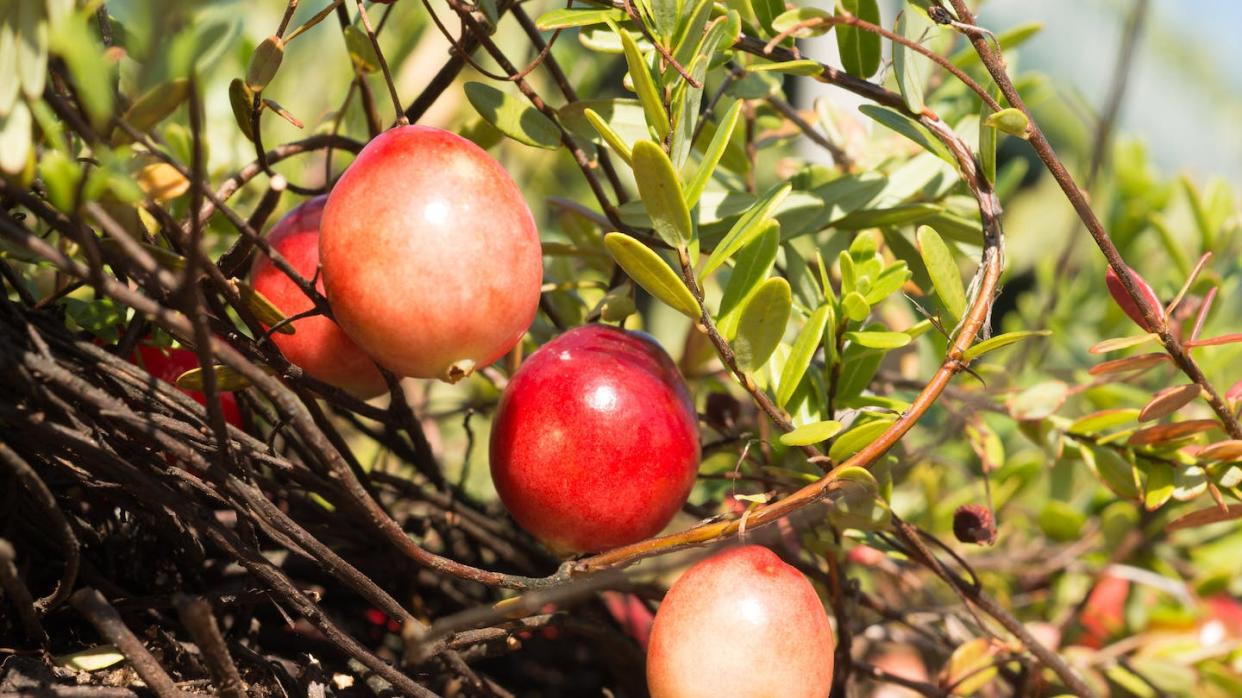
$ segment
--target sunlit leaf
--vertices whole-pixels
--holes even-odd
[[[463,87],[467,98],[478,114],[505,135],[524,144],[544,149],[555,150],[561,145],[560,131],[555,123],[541,112],[517,97],[482,82],[467,82]]]
[[[935,230],[929,226],[920,226],[915,234],[920,252],[939,298],[954,322],[961,319],[965,311],[967,300],[959,269],[950,249]]]
[[[938,156],[951,164],[956,165],[956,161],[946,146],[937,139],[925,126],[890,108],[866,104],[859,107],[859,111],[886,127],[913,141],[929,152]]]
[[[1135,336],[1109,339],[1101,341],[1097,343],[1088,349],[1088,353],[1095,354],[1100,354],[1107,353],[1137,346],[1158,339],[1158,336],[1154,334],[1144,334]]]
[[[830,450],[829,455],[833,461],[839,462],[864,448],[873,442],[892,425],[892,420],[874,420],[852,428],[837,438]]]
[[[609,20],[620,22],[627,19],[624,11],[615,9],[576,9],[560,8],[548,12],[542,15],[536,20],[536,24],[541,31],[551,31],[557,29],[586,26],[603,23]]]
[[[889,350],[903,347],[910,343],[911,338],[908,334],[901,332],[879,331],[852,331],[845,334],[846,339],[859,345],[870,348]]]
[[[1172,424],[1152,426],[1136,431],[1128,438],[1127,443],[1131,445],[1150,445],[1179,439],[1196,434],[1220,428],[1220,424],[1214,420],[1199,419],[1201,420],[1189,420]]]
[[[773,219],[765,224],[757,237],[743,248],[737,256],[732,273],[725,287],[720,304],[717,322],[718,328],[724,337],[731,340],[736,334],[737,321],[746,301],[754,290],[765,279],[772,268],[778,254],[780,237],[779,224]]]
[[[1107,361],[1092,367],[1088,372],[1092,375],[1103,375],[1122,372],[1137,371],[1144,371],[1170,361],[1170,357],[1165,353],[1160,352],[1144,354]]]
[[[729,259],[744,245],[763,231],[761,224],[770,217],[773,211],[785,198],[791,190],[791,184],[785,183],[775,187],[767,192],[762,199],[753,205],[741,216],[711,253],[704,265],[699,278],[704,279]]]
[[[833,307],[826,303],[814,311],[796,338],[781,374],[776,395],[777,404],[783,407],[789,402],[807,370],[821,343],[826,326],[833,319]]]
[[[1156,393],[1148,404],[1143,407],[1138,419],[1141,422],[1158,420],[1175,412],[1197,398],[1201,393],[1201,387],[1196,384],[1185,384],[1185,385],[1169,387]]]
[[[653,296],[696,321],[701,317],[700,305],[688,288],[659,255],[638,240],[619,232],[611,232],[604,237],[605,248],[621,268],[641,287]]]
[[[1242,518],[1242,504],[1231,504],[1223,509],[1215,506],[1195,511],[1182,516],[1166,525],[1164,530],[1169,531],[1198,527],[1225,521],[1230,521]]]
[[[209,368],[215,376],[217,390],[228,392],[244,389],[250,385],[250,381],[243,375],[227,365],[219,364]],[[204,368],[198,367],[180,374],[175,382],[178,387],[188,390],[202,391],[204,387]]]
[[[1048,336],[1053,333],[1049,330],[1041,330],[1037,331],[1017,331],[998,335],[973,345],[963,353],[963,360],[970,361],[985,354],[1011,345],[1029,337],[1040,336]]]
[[[878,70],[881,58],[881,39],[879,35],[845,24],[838,24],[835,29],[842,64],[848,73],[859,78],[869,78]],[[839,6],[849,14],[876,25],[881,23],[879,7],[876,0],[839,0]]]
[[[825,441],[838,433],[843,428],[839,422],[829,420],[811,423],[801,426],[789,432],[780,435],[779,441],[788,446],[803,446],[816,444]]]
[[[667,154],[657,144],[643,139],[633,146],[632,155],[635,177],[643,203],[652,221],[653,227],[658,235],[671,246],[680,247],[687,245],[692,238],[692,225],[689,210],[685,201],[678,176]]]
[[[1118,426],[1129,424],[1135,421],[1139,413],[1139,409],[1125,408],[1117,408],[1099,411],[1082,417],[1074,421],[1067,430],[1071,433],[1078,434],[1094,434]]]
[[[710,142],[704,151],[697,170],[694,176],[687,185],[684,191],[687,206],[693,207],[698,201],[716,169],[728,145],[741,111],[743,100],[736,100],[729,108],[721,118],[718,126]]]
[[[933,64],[931,60],[899,42],[893,42],[893,73],[904,101],[911,112],[920,113],[924,107],[924,90],[930,76]],[[926,32],[933,26],[927,16],[913,5],[909,5],[898,16],[895,29],[896,33],[913,42],[918,43],[922,41]]]
[[[742,311],[738,323],[737,333],[732,345],[737,362],[743,370],[752,371],[763,366],[783,337],[792,307],[790,286],[784,278],[774,277],[763,282],[750,297]]]
[[[609,24],[620,38],[630,75],[633,81],[636,94],[643,107],[648,125],[652,127],[660,139],[666,138],[670,127],[669,118],[648,65],[637,45],[629,33],[610,21]]]
[[[1242,460],[1242,440],[1227,440],[1211,444],[1200,451],[1196,456],[1198,460],[1208,461],[1238,461]]]

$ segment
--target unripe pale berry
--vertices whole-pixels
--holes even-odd
[[[325,289],[337,321],[353,341],[385,367],[401,375],[455,381],[501,357],[514,346],[529,327],[537,309],[542,279],[541,251],[537,228],[521,192],[505,170],[481,148],[451,132],[414,125],[394,128],[375,138],[363,149],[329,194],[321,225],[320,252]]]
[[[288,359],[314,378],[344,389],[360,397],[369,398],[385,392],[386,385],[373,360],[352,341],[335,322],[322,314],[293,320],[294,334],[272,333],[272,339]],[[268,242],[304,279],[314,279],[318,273],[320,225],[326,197],[320,196],[307,201],[294,209],[275,225],[268,235]],[[274,265],[268,255],[256,255],[251,275],[253,287],[288,317],[311,310],[315,305],[286,274]],[[325,287],[320,277],[315,287],[322,293]]]
[[[832,685],[835,637],[821,600],[806,577],[762,546],[744,545],[723,551],[692,566],[673,584],[656,613],[647,656],[648,687],[652,698],[771,698],[826,698]]]
[[[532,354],[510,380],[503,395],[492,428],[490,446],[492,476],[502,501],[519,524],[554,550],[561,553],[597,551],[635,542],[659,533],[680,509],[693,485],[700,455],[696,412],[684,381],[663,349],[647,336],[599,324],[571,329]]]

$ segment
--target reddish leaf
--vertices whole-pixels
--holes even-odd
[[[1197,457],[1201,460],[1224,461],[1231,461],[1242,460],[1242,440],[1228,440],[1212,444],[1204,448],[1199,452]]]
[[[1196,383],[1167,388],[1156,393],[1153,398],[1142,410],[1138,418],[1140,422],[1153,421],[1169,415],[1188,404],[1200,395],[1201,389]]]
[[[1184,344],[1187,348],[1208,346],[1214,346],[1242,342],[1242,333],[1234,333],[1205,339],[1197,339],[1188,341]]]
[[[1214,420],[1190,420],[1172,424],[1153,426],[1137,431],[1128,438],[1129,445],[1147,445],[1170,441],[1211,430],[1220,427],[1219,423]]]
[[[1139,307],[1124,287],[1119,277],[1110,266],[1106,272],[1106,283],[1109,291],[1115,301],[1128,316],[1141,328],[1149,332],[1154,332],[1156,328],[1147,321]],[[1135,270],[1127,267],[1135,282],[1141,295],[1155,313],[1159,314],[1162,310],[1162,304],[1152,288]]]
[[[1146,370],[1169,360],[1169,356],[1164,353],[1155,352],[1107,361],[1093,367],[1088,371],[1092,375],[1099,375],[1129,371]]]
[[[1234,384],[1226,391],[1225,398],[1230,401],[1235,401],[1242,400],[1242,380],[1240,380]]]
[[[1165,531],[1172,531],[1184,528],[1197,527],[1220,522],[1242,518],[1242,504],[1234,504],[1223,508],[1216,506],[1192,512],[1173,521],[1165,526]]]

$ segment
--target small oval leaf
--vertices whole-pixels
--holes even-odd
[[[959,321],[965,311],[967,301],[959,269],[950,249],[937,232],[929,226],[919,226],[916,234],[919,250],[937,294],[945,308],[955,322]]]
[[[764,365],[783,337],[792,307],[790,286],[785,279],[777,277],[768,279],[759,286],[747,302],[739,318],[737,335],[732,344],[738,364],[744,371],[752,371]]]
[[[1115,373],[1134,371],[1144,371],[1170,361],[1170,357],[1164,353],[1149,353],[1107,361],[1092,367],[1089,371],[1089,375],[1105,375]]]
[[[686,204],[678,176],[668,156],[660,146],[650,141],[643,140],[636,143],[632,150],[634,174],[642,201],[652,221],[653,228],[663,240],[673,247],[684,247],[690,242],[692,235],[692,226],[689,209]]]
[[[467,98],[478,113],[498,130],[516,141],[535,147],[554,150],[560,146],[560,131],[557,125],[543,113],[521,100],[484,83],[476,82],[467,82],[464,87]]]
[[[1016,331],[996,336],[973,345],[963,353],[963,360],[971,361],[986,353],[1006,347],[1029,337],[1038,336],[1048,336],[1052,334],[1051,330],[1042,330],[1038,331]]]
[[[854,427],[838,438],[833,444],[829,452],[830,459],[838,463],[872,443],[892,425],[893,420],[876,420]]]
[[[833,317],[833,307],[825,303],[813,313],[797,336],[780,376],[776,397],[777,405],[784,407],[792,397],[808,368],[823,339],[825,328]]]
[[[1088,353],[1093,354],[1100,354],[1107,353],[1137,346],[1155,340],[1159,337],[1154,334],[1144,334],[1135,336],[1107,339],[1097,343],[1088,349]]]
[[[845,334],[846,339],[864,347],[887,350],[903,347],[910,343],[911,339],[910,335],[902,332],[880,331],[852,331]]]
[[[220,391],[229,392],[244,389],[250,385],[250,381],[243,375],[226,365],[218,364],[211,367],[216,379],[216,388]],[[202,391],[204,386],[203,379],[203,369],[199,367],[185,372],[176,379],[175,383],[178,387],[188,390]]]
[[[839,433],[843,425],[837,421],[827,420],[815,422],[798,427],[787,433],[780,435],[779,440],[782,444],[789,446],[802,446],[813,445],[824,441]]]
[[[1187,384],[1163,389],[1155,394],[1152,399],[1141,411],[1138,420],[1142,422],[1158,420],[1175,412],[1191,402],[1199,396],[1201,392],[1200,386],[1196,384]]]
[[[604,246],[616,262],[637,284],[653,296],[696,321],[701,320],[701,307],[689,289],[659,255],[636,239],[619,232],[612,232],[605,235]]]
[[[1221,427],[1215,420],[1199,419],[1149,427],[1134,432],[1128,439],[1127,444],[1135,446],[1151,445],[1181,439]]]
[[[278,36],[269,36],[258,45],[252,55],[247,69],[246,80],[246,86],[253,92],[261,92],[270,82],[278,70],[282,62],[284,54],[284,41]]]

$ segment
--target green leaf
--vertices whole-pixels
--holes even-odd
[[[737,322],[741,312],[751,294],[767,276],[774,264],[779,247],[780,232],[778,221],[770,220],[765,223],[756,238],[744,247],[738,255],[733,270],[725,287],[720,303],[717,324],[719,330],[726,339],[732,340],[736,336]]]
[[[1137,419],[1140,410],[1135,408],[1115,408],[1101,411],[1086,415],[1076,420],[1069,426],[1067,431],[1072,434],[1095,434],[1110,428],[1133,422]]]
[[[1021,25],[1001,33],[996,38],[996,42],[1000,45],[1002,52],[1017,47],[1043,29],[1043,23],[1037,21]],[[978,55],[973,46],[968,43],[965,47],[961,49],[950,57],[951,62],[962,68],[970,67],[979,64],[980,60]]]
[[[515,97],[486,84],[478,82],[467,82],[464,87],[467,98],[479,115],[507,136],[524,144],[545,149],[554,150],[560,147],[560,131],[556,124],[543,113]]]
[[[112,114],[114,92],[113,63],[103,56],[103,48],[92,29],[87,24],[87,14],[80,12],[75,12],[55,24],[50,39],[51,49],[65,60],[73,77],[79,99],[94,125],[103,127]],[[1,82],[9,82],[12,76],[6,76]]]
[[[836,421],[827,420],[815,422],[798,427],[791,431],[780,435],[779,442],[788,446],[805,446],[820,443],[832,437],[842,429],[842,424]]]
[[[772,28],[775,33],[782,33],[795,26],[816,19],[826,19],[831,17],[831,13],[816,7],[799,7],[783,12],[772,21]],[[790,35],[795,38],[809,38],[822,35],[830,31],[831,25],[826,23],[808,27],[801,27]]]
[[[634,40],[627,31],[609,21],[610,25],[620,38],[628,69],[634,85],[636,94],[643,108],[647,123],[653,128],[661,141],[667,136],[670,128],[669,118],[647,63]]]
[[[587,26],[603,23],[607,21],[620,22],[625,21],[627,17],[623,10],[611,9],[575,9],[561,8],[543,14],[536,20],[536,24],[541,31]]]
[[[963,353],[963,360],[970,361],[989,352],[1006,347],[1029,337],[1038,336],[1048,336],[1052,334],[1051,330],[1042,330],[1038,331],[1016,331],[996,336],[973,345]]]
[[[907,106],[912,112],[920,113],[924,107],[924,89],[930,76],[933,64],[929,59],[910,48],[897,42],[893,42],[893,72],[901,94]],[[933,25],[923,12],[911,4],[907,10],[899,14],[895,29],[896,33],[916,43],[922,41],[925,34]]]
[[[956,167],[956,161],[946,146],[942,143],[923,125],[892,109],[868,104],[858,107],[861,112],[888,128],[911,140],[929,152],[936,155]]]
[[[347,50],[354,65],[364,73],[377,73],[381,68],[379,60],[369,36],[361,29],[354,25],[347,25],[343,30]]]
[[[249,284],[241,281],[235,281],[242,300],[255,318],[266,327],[273,327],[286,320],[286,315],[258,290]],[[283,334],[296,334],[295,322],[282,324],[276,331]]]
[[[837,439],[833,444],[829,452],[829,457],[835,462],[840,463],[846,458],[863,449],[874,441],[892,425],[893,420],[876,420],[867,422],[851,429]]]
[[[817,61],[809,59],[798,59],[788,61],[765,63],[758,63],[747,66],[746,70],[751,73],[774,72],[797,76],[814,76],[823,72],[823,66]]]
[[[715,248],[707,260],[699,276],[700,279],[704,279],[730,258],[744,245],[761,232],[761,224],[770,217],[775,208],[782,202],[792,189],[792,185],[787,182],[771,189],[742,215]]]
[[[832,486],[830,493],[831,504],[828,510],[828,517],[834,526],[844,529],[851,528],[865,531],[880,530],[888,527],[891,522],[891,513],[886,502],[881,499],[881,487],[876,478],[864,468],[851,466],[834,469],[830,475]]]
[[[0,172],[16,176],[27,168],[33,143],[32,138],[32,123],[31,112],[24,101],[18,100],[12,106],[8,114],[0,117]]]
[[[48,44],[48,25],[39,2],[16,2],[16,73],[4,73],[6,81],[14,79],[20,84],[22,93],[30,100],[39,99],[43,93],[47,74]],[[0,110],[1,115],[8,110]]]
[[[1026,114],[1019,109],[1010,107],[991,114],[984,119],[984,124],[1007,134],[1024,139],[1029,137],[1028,131],[1030,122]]]
[[[743,103],[742,100],[735,100],[722,117],[709,144],[704,151],[697,170],[694,176],[684,190],[686,205],[692,207],[698,202],[728,145],[739,117]]]
[[[959,269],[950,249],[935,230],[929,226],[919,226],[916,237],[921,255],[932,281],[937,294],[946,310],[955,322],[960,321],[965,311],[967,301]]]
[[[1085,524],[1085,518],[1082,513],[1067,503],[1059,500],[1048,500],[1039,514],[1038,523],[1043,532],[1052,540],[1058,542],[1068,542],[1080,539],[1082,529]]]
[[[124,118],[136,131],[146,132],[158,124],[174,112],[177,108],[189,95],[189,80],[185,78],[178,78],[156,86],[139,97],[125,113]]]
[[[899,348],[908,345],[912,338],[908,334],[901,332],[877,331],[854,331],[845,333],[846,339],[861,346],[869,348],[888,350]]]
[[[261,92],[270,82],[274,77],[282,63],[284,54],[284,43],[280,37],[269,36],[256,47],[249,61],[246,76],[246,85],[253,92]]]
[[[979,147],[979,157],[985,179],[990,183],[996,183],[996,151],[998,138],[996,129],[987,126],[986,119],[991,113],[990,107],[987,103],[980,101]]]
[[[628,164],[632,165],[632,150],[601,116],[594,110],[587,108],[584,112],[584,116],[611,148]]]
[[[706,29],[714,7],[714,0],[694,0],[693,8],[684,13],[675,37],[673,53],[675,59],[683,66],[688,65],[698,55],[705,52],[700,50],[706,37]],[[676,71],[669,71],[672,75],[668,79],[681,79],[676,75]]]
[[[767,280],[757,288],[746,304],[739,319],[737,335],[732,344],[737,363],[745,371],[753,371],[763,366],[783,337],[792,307],[790,286],[784,278],[774,277]]]
[[[253,94],[242,79],[236,78],[229,83],[229,99],[233,114],[238,127],[248,140],[253,141],[253,134],[251,117]]]
[[[654,297],[696,321],[701,320],[701,307],[689,289],[659,255],[636,239],[619,232],[610,232],[604,238],[605,248],[627,275]]]
[[[873,280],[871,288],[863,297],[869,305],[875,305],[897,291],[912,277],[906,261],[899,261],[885,268],[877,278]]]
[[[217,390],[227,392],[242,390],[252,383],[243,375],[227,365],[217,364],[210,369],[215,376]],[[202,391],[204,387],[203,377],[204,371],[202,367],[196,367],[181,374],[174,382],[177,386],[186,390]]]
[[[801,381],[822,341],[827,324],[833,319],[833,307],[829,304],[823,304],[811,315],[795,340],[789,356],[786,361],[779,380],[776,401],[779,406],[784,407],[792,397],[798,385]]]
[[[756,16],[760,22],[760,26],[765,30],[765,35],[770,36],[775,35],[774,26],[774,20],[784,11],[785,7],[783,0],[750,0]]]
[[[1091,452],[1097,472],[1104,484],[1118,496],[1128,499],[1137,499],[1139,494],[1139,486],[1137,472],[1132,463],[1111,448],[1095,448],[1085,450],[1083,454]]]
[[[863,296],[856,291],[850,291],[842,297],[841,304],[847,318],[854,322],[861,322],[866,319],[870,312],[870,306],[866,301]]]
[[[1149,511],[1154,511],[1160,508],[1172,498],[1175,487],[1173,466],[1163,463],[1154,463],[1145,467],[1147,476],[1144,486],[1144,506]]]
[[[657,234],[672,247],[683,247],[690,242],[692,235],[692,225],[689,210],[686,204],[677,174],[667,154],[655,143],[644,140],[636,143],[632,151],[634,172],[641,198]]]
[[[881,37],[877,34],[864,31],[856,27],[838,23],[836,32],[842,65],[848,73],[856,77],[865,79],[875,74],[879,67],[881,59]],[[839,6],[850,14],[863,20],[879,26],[881,21],[879,8],[876,0],[839,0]]]

